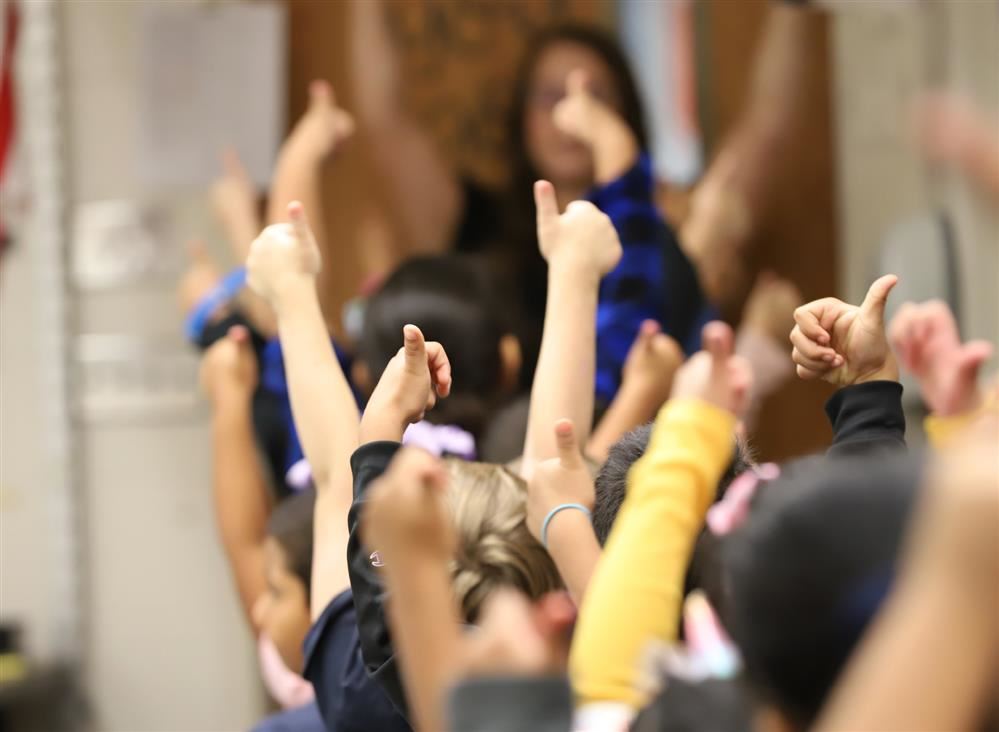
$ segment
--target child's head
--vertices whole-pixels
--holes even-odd
[[[450,480],[449,499],[458,541],[458,550],[453,566],[453,587],[467,622],[475,622],[486,598],[496,589],[502,587],[515,588],[534,600],[563,586],[559,573],[547,552],[531,535],[526,524],[526,483],[503,466],[450,459],[446,461]]]
[[[310,489],[289,497],[276,506],[268,521],[268,535],[265,545],[265,565],[267,593],[259,599],[254,608],[255,623],[273,642],[286,666],[299,674],[303,666],[302,643],[310,626],[310,590],[313,544],[313,518],[315,491]]]
[[[426,416],[430,422],[460,426],[478,437],[490,412],[501,398],[517,385],[521,362],[520,348],[511,323],[494,290],[494,284],[484,263],[471,257],[457,255],[412,258],[398,267],[366,305],[363,330],[358,343],[359,364],[353,377],[362,388],[373,387],[400,346],[400,334],[406,324],[416,324],[422,331],[427,341],[439,341],[447,352],[452,367],[453,385],[451,395]]]
[[[815,718],[849,656],[888,591],[900,543],[918,485],[919,462],[911,458],[881,458],[876,459],[808,458],[785,467],[780,478],[759,487],[746,524],[725,539],[722,551],[728,607],[722,618],[741,651],[748,680],[768,711],[790,729],[807,729]]]
[[[598,541],[602,546],[606,541],[626,495],[627,477],[632,465],[644,455],[654,427],[654,423],[648,423],[626,434],[609,450],[607,459],[597,475],[595,482],[595,501],[593,509],[592,523]],[[722,498],[728,486],[735,477],[753,466],[753,459],[748,444],[741,438],[736,438],[733,459],[720,480],[717,497]]]

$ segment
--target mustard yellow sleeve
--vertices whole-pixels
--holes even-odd
[[[684,581],[694,543],[703,525],[705,516],[716,494],[718,481],[732,458],[735,418],[729,413],[698,400],[687,399],[668,402],[658,416],[646,453],[632,468],[628,477],[627,493],[587,591],[580,613],[570,656],[570,673],[578,703],[622,702],[636,709],[645,703],[635,684],[644,650],[651,640],[669,641],[675,639],[682,605]]]
[[[925,418],[923,425],[929,442],[934,448],[939,449],[946,447],[972,423],[988,412],[999,410],[999,403],[994,394],[989,396],[981,406],[969,412],[955,415],[945,416],[931,415]]]

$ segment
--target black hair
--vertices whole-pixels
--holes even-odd
[[[402,345],[402,329],[407,323],[419,326],[427,341],[440,341],[448,355],[452,370],[452,394],[427,413],[426,420],[440,424],[455,424],[480,437],[490,412],[495,408],[502,383],[501,338],[514,330],[507,313],[500,304],[486,261],[470,255],[450,254],[438,256],[413,258],[400,265],[367,303],[363,329],[358,345],[358,355],[366,364],[375,383]]]
[[[641,711],[630,728],[630,732],[704,732],[708,731],[749,732],[753,729],[751,706],[744,688],[737,680],[713,679],[698,681],[688,681],[670,676],[667,680],[665,688]]]
[[[902,536],[917,492],[921,461],[908,456],[880,457],[875,458],[807,458],[786,466],[780,478],[759,487],[746,524],[725,540],[722,551],[724,580],[728,591],[728,608],[719,615],[741,651],[747,679],[757,695],[780,710],[792,724],[802,729],[810,727],[858,640],[889,590]]]
[[[610,448],[608,455],[595,480],[595,499],[592,515],[592,524],[599,543],[604,546],[625,497],[628,473],[634,463],[644,456],[655,424],[649,423],[639,427],[624,435]],[[721,499],[734,478],[752,467],[754,463],[749,445],[743,439],[736,439],[734,445],[733,457],[719,482],[717,500]]]
[[[298,577],[304,584],[307,598],[310,594],[313,550],[313,529],[314,507],[316,494],[314,488],[308,488],[279,502],[270,515],[267,526],[268,535],[275,539],[284,552],[287,570]]]

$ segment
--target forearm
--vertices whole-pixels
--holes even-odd
[[[581,606],[589,583],[601,555],[601,551],[588,516],[580,511],[566,510],[559,513],[550,522],[547,535],[548,541],[547,548],[577,608]]]
[[[213,493],[217,525],[223,546],[230,564],[245,613],[252,624],[252,608],[254,603],[266,590],[263,554],[263,547],[270,508],[268,489],[258,457],[253,431],[250,399],[245,397],[215,407],[212,422],[213,466]]]
[[[600,278],[593,272],[580,272],[555,260],[549,267],[549,287],[542,342],[532,390],[522,471],[525,478],[529,478],[538,462],[557,456],[555,437],[552,427],[559,419],[570,418],[574,424],[578,441],[583,445],[587,442],[593,419],[597,292]]]
[[[695,540],[717,488],[717,483],[731,457],[735,420],[733,415],[696,400],[671,401],[661,412],[646,454],[631,470],[626,498],[612,529],[580,613],[570,659],[571,674],[579,702],[624,702],[636,709],[645,701],[635,687],[638,663],[650,640],[670,641],[676,637],[683,596],[684,580]]]
[[[407,699],[418,730],[444,730],[444,708],[447,691],[460,676],[461,664],[461,639],[460,621],[451,589],[450,575],[446,566],[421,556],[411,555],[407,556],[383,555],[385,566],[383,574],[389,594],[388,615],[394,645],[403,675]]]
[[[592,434],[586,448],[586,455],[601,465],[606,459],[611,447],[623,436],[634,429],[652,420],[661,404],[642,389],[629,388],[627,380],[617,393]]]
[[[357,448],[359,414],[353,394],[338,364],[315,292],[309,281],[303,278],[299,286],[287,288],[281,295],[277,308],[278,322],[293,415],[306,457],[309,461],[317,487],[320,491],[330,484],[330,478],[339,472],[345,473],[352,453]],[[349,487],[342,498],[348,506],[351,499]],[[348,486],[350,481],[339,481]]]

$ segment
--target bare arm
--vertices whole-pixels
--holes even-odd
[[[257,377],[257,369],[245,329],[233,328],[229,335],[214,344],[205,356],[202,365],[202,383],[212,402],[213,491],[217,526],[247,619],[253,625],[252,606],[266,591],[263,547],[270,508],[268,489],[259,460],[254,439],[251,403]]]
[[[334,595],[349,586],[345,548],[348,537],[347,516],[352,500],[352,481],[348,460],[358,444],[359,415],[354,397],[336,359],[315,292],[314,278],[320,262],[317,247],[300,204],[294,203],[287,208],[292,223],[269,226],[253,244],[247,266],[250,285],[270,301],[277,315],[293,415],[317,488],[315,515],[311,604],[313,617],[318,616]]]
[[[577,201],[570,204],[565,214],[559,216],[551,183],[540,181],[535,186],[539,242],[549,266],[548,282],[549,286],[542,343],[532,391],[522,469],[523,476],[529,480],[538,462],[558,456],[552,425],[566,417],[574,423],[579,442],[585,444],[592,426],[595,372],[596,311],[600,278],[617,264],[621,255],[621,245],[610,219],[591,204]]]
[[[351,62],[359,116],[365,129],[374,139],[372,150],[383,179],[392,187],[394,209],[398,211],[404,231],[409,235],[409,255],[440,253],[448,248],[464,204],[461,187],[454,173],[440,155],[431,138],[407,112],[402,103],[403,95],[399,79],[399,64],[386,25],[383,3],[379,0],[354,0],[351,10]]]

